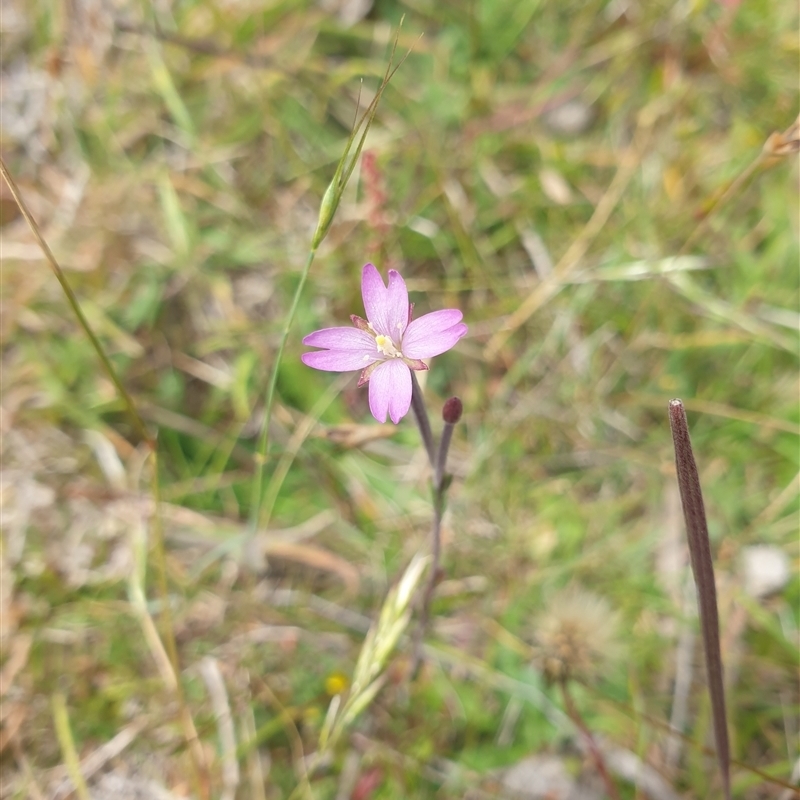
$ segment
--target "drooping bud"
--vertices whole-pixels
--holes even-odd
[[[443,421],[450,425],[456,424],[461,418],[463,411],[463,406],[462,402],[459,398],[455,396],[448,399],[443,406],[442,415]]]

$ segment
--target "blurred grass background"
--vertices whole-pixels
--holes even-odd
[[[398,427],[376,425],[354,380],[308,370],[299,362],[302,335],[362,313],[359,279],[364,261],[403,272],[419,312],[461,307],[471,334],[433,364],[425,387],[434,419],[451,393],[465,401],[449,464],[455,476],[444,532],[444,578],[435,601],[430,657],[417,682],[407,684],[402,647],[388,684],[312,783],[314,798],[540,797],[512,792],[516,774],[556,770],[549,797],[602,797],[579,736],[564,721],[562,697],[543,680],[542,663],[571,624],[602,663],[575,688],[575,704],[604,747],[661,777],[658,789],[614,766],[621,797],[703,797],[717,791],[708,712],[667,419],[668,399],[686,402],[715,548],[737,798],[789,797],[784,783],[798,776],[798,309],[798,174],[791,144],[763,159],[769,135],[790,128],[798,112],[797,4],[754,0],[715,2],[504,2],[188,0],[184,2],[3,0],[1,153],[142,414],[158,436],[169,595],[185,695],[209,770],[210,797],[285,798],[302,779],[302,754],[313,752],[331,697],[347,687],[365,630],[390,585],[414,553],[427,547],[431,513],[424,453],[410,417]],[[131,577],[152,521],[151,461],[3,184],[2,205],[2,712],[0,781],[3,797],[67,797],[70,740],[95,797],[183,797],[196,792],[176,698],[165,686],[131,598]],[[311,273],[279,375],[266,476],[284,464],[269,530],[247,537],[250,487],[267,378],[326,188],[356,116],[378,86],[402,14],[398,52],[412,51],[385,91],[367,146]],[[154,617],[163,611],[152,567],[145,586]],[[666,734],[671,720],[687,740]]]

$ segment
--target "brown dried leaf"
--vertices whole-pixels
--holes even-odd
[[[715,581],[705,512],[698,472],[692,449],[684,406],[680,400],[672,400],[668,406],[675,453],[676,468],[687,533],[691,563],[696,585],[709,691],[716,742],[717,756],[721,772],[725,797],[731,799],[730,775],[730,758],[719,629],[719,620]]]

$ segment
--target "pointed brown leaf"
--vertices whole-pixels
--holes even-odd
[[[681,400],[676,399],[669,402],[669,412],[675,455],[677,476],[687,532],[691,563],[697,591],[702,634],[718,761],[721,771],[725,798],[730,800],[730,757],[720,644],[718,610],[712,558],[704,506],[698,472],[692,449],[684,406]]]

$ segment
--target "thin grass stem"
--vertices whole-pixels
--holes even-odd
[[[281,489],[293,463],[303,444],[318,422],[320,417],[340,393],[349,380],[349,376],[344,376],[331,384],[315,403],[293,433],[271,477],[262,505],[260,529],[266,530],[269,526],[276,502]]]
[[[262,520],[263,478],[265,466],[268,459],[270,442],[269,427],[275,395],[279,369],[283,354],[307,279],[316,254],[316,249],[311,249],[301,274],[283,329],[270,376],[265,403],[261,434],[256,457],[256,463],[251,488],[250,528],[252,534],[258,530]]]
[[[156,445],[151,451],[152,460],[151,485],[154,507],[151,530],[153,535],[153,550],[156,568],[158,591],[162,605],[160,617],[162,631],[159,638],[163,640],[174,676],[173,690],[178,703],[181,720],[192,763],[192,775],[195,791],[198,797],[205,798],[209,797],[208,786],[209,780],[203,752],[191,714],[186,702],[181,681],[181,670],[175,635],[168,586],[166,555],[161,508],[158,449]]]
[[[73,290],[33,217],[3,159],[0,156],[0,172],[5,180],[21,212],[61,287],[81,327],[91,343],[102,364],[105,371],[124,403],[138,435],[153,448],[155,442],[149,433],[138,411],[132,398],[118,376],[109,358],[87,319]]]
[[[750,164],[745,167],[730,183],[726,189],[714,200],[701,219],[684,243],[680,251],[681,254],[687,252],[696,241],[700,234],[708,227],[710,218],[721,209],[744,187],[747,182],[760,168],[770,166],[785,157],[797,152],[800,148],[800,114],[794,122],[784,133],[774,132],[768,137],[759,153]]]

